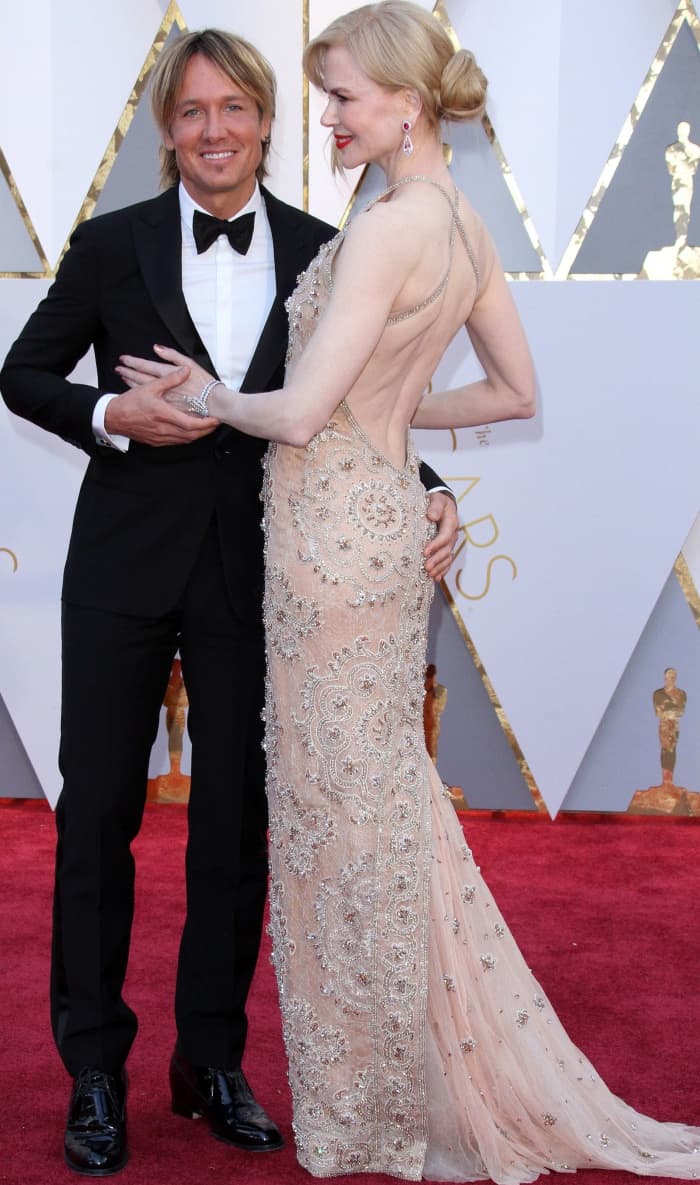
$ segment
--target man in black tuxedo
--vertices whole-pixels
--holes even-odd
[[[178,376],[124,391],[115,369],[122,353],[150,357],[155,342],[177,348],[234,387],[254,391],[281,387],[288,333],[284,303],[297,278],[335,228],[279,201],[262,187],[276,94],[271,67],[252,45],[225,32],[208,30],[184,35],[160,56],[152,80],[153,111],[163,136],[163,178],[168,187],[161,196],[78,226],[53,286],[9,352],[0,381],[10,409],[84,450],[90,458],[77,503],[63,583],[63,673],[60,762],[64,783],[57,809],[57,846],[51,988],[53,1031],[61,1057],[74,1080],[65,1138],[65,1161],[80,1173],[102,1176],[122,1168],[127,1158],[125,1064],[138,1019],[122,997],[133,910],[134,868],[130,845],[141,825],[150,752],[174,655],[179,648],[188,695],[192,766],[187,857],[187,915],[180,948],[175,1005],[178,1037],[170,1068],[173,1110],[182,1115],[205,1115],[217,1137],[249,1150],[272,1150],[283,1144],[277,1128],[254,1099],[240,1066],[246,1035],[245,1001],[258,954],[267,876],[261,710],[263,694],[261,463],[265,442],[175,409],[161,397]],[[429,513],[441,523],[426,564],[432,575],[441,576],[449,562],[457,519],[449,498],[436,493]],[[65,378],[92,345],[97,361],[98,388]],[[428,471],[427,486],[440,484]]]

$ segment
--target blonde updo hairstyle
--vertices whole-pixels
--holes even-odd
[[[408,0],[384,0],[378,3],[367,4],[338,18],[308,44],[303,57],[303,66],[309,82],[324,90],[324,63],[327,50],[340,45],[349,51],[362,71],[375,82],[390,89],[410,88],[418,93],[428,126],[436,131],[441,120],[460,121],[478,118],[485,109],[487,81],[471,53],[463,49],[456,51],[446,31],[434,16]]]

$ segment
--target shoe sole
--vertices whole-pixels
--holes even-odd
[[[221,1134],[214,1130],[206,1116],[201,1112],[181,1102],[171,1102],[172,1113],[182,1118],[190,1120],[205,1120],[213,1137],[222,1142],[241,1150],[255,1152],[266,1152],[277,1151],[284,1147],[284,1140],[280,1137],[279,1143],[263,1144],[251,1144],[238,1142],[225,1135]]]
[[[258,1153],[272,1152],[281,1150],[284,1146],[283,1140],[276,1144],[254,1145],[236,1142],[228,1137],[215,1132],[210,1126],[211,1135],[219,1141],[243,1151]]]

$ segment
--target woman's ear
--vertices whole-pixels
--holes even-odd
[[[406,107],[406,114],[413,123],[422,110],[422,100],[417,90],[413,88],[406,88],[404,92],[404,96]]]

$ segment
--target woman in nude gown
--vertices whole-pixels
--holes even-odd
[[[370,161],[384,169],[387,190],[321,251],[289,301],[290,341],[284,390],[246,396],[209,383],[211,377],[172,350],[160,350],[161,363],[124,360],[130,381],[145,381],[177,364],[191,368],[178,391],[182,406],[272,441],[265,472],[267,688],[266,717],[271,864],[271,923],[300,1163],[318,1177],[378,1171],[405,1179],[531,1181],[548,1170],[615,1167],[648,1176],[692,1179],[700,1174],[700,1129],[656,1123],[613,1096],[566,1034],[542,989],[533,977],[482,879],[423,742],[422,709],[426,633],[432,586],[421,560],[429,527],[409,427],[471,426],[534,414],[534,378],[528,347],[489,235],[444,165],[439,120],[473,118],[483,111],[486,82],[470,54],[454,49],[433,16],[402,0],[387,0],[341,17],[307,47],[304,69],[328,97],[322,123],[333,131],[335,158],[346,168]],[[444,349],[465,326],[484,370],[484,379],[448,392],[423,396]]]

